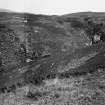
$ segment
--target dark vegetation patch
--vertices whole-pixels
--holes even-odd
[[[23,85],[23,83],[19,82],[15,83],[11,84],[13,85],[8,86],[4,85],[5,86],[0,86],[0,93],[4,93],[15,92],[16,89],[22,87]]]
[[[79,18],[66,18],[65,21],[69,23],[70,23],[71,27],[75,28],[76,29],[82,29],[86,27],[86,23],[85,25]]]
[[[49,19],[51,17],[43,15],[38,15],[28,14],[24,14],[24,18],[29,22],[26,24],[30,24],[31,26],[31,24],[36,22],[40,20],[41,19]]]
[[[47,95],[47,92],[43,92],[37,91],[33,93],[30,91],[29,92],[26,97],[29,99],[34,100],[38,100],[43,97]]]
[[[36,69],[35,67],[38,65],[34,66],[36,65],[31,66],[30,64],[30,70],[29,70],[24,74],[25,82],[27,83],[31,83],[35,85],[39,85],[43,83],[43,80],[48,79],[50,79],[55,78],[56,74],[56,65],[55,63],[52,67],[53,62],[54,61],[49,59],[44,62],[40,63],[40,66]]]
[[[83,18],[85,19],[77,18],[66,18],[65,21],[69,23],[70,23],[71,27],[72,27],[77,30],[80,29],[86,30],[85,31],[89,37],[92,41],[93,44],[97,43],[97,41],[94,40],[94,36],[96,35],[100,36],[100,41],[98,41],[98,42],[102,41],[103,43],[105,40],[105,30],[104,32],[105,27],[105,23],[103,22],[97,22],[99,23],[95,22],[95,19],[97,18],[88,17]]]

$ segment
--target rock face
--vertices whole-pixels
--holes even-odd
[[[104,68],[105,66],[105,14],[103,13],[81,13],[59,16],[50,16],[42,15],[26,14],[22,14],[9,12],[1,12],[0,15],[0,85],[1,91],[8,90],[8,88],[26,83],[32,83],[36,85],[37,85],[41,84],[44,79],[49,79],[57,77],[69,77],[69,75],[83,75],[87,73],[96,71],[99,68]]]

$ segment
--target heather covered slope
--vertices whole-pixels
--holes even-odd
[[[68,78],[68,79],[72,76],[74,78],[78,76],[86,76],[90,73],[91,74],[97,73],[99,69],[104,71],[105,65],[105,17],[104,13],[81,13],[59,16],[36,15],[32,14],[24,13],[16,13],[8,12],[10,13],[5,12],[1,12],[0,15],[0,89],[1,93],[5,93],[6,91],[10,92],[14,90],[23,85],[31,84],[36,86],[40,86],[44,83],[43,81],[49,80],[57,78],[62,79]]]
[[[1,55],[1,82],[3,77],[3,81],[7,81],[9,78],[10,75],[12,79],[12,74],[16,74],[20,76],[20,72],[17,70],[20,69],[26,66],[27,69],[28,63],[31,61],[33,63],[40,59],[53,59],[55,60],[51,60],[51,64],[50,61],[45,67],[49,68],[52,64],[53,63],[54,64],[64,55],[72,53],[75,49],[83,47],[87,45],[84,43],[90,43],[90,40],[84,33],[82,37],[81,34],[81,30],[80,32],[79,30],[80,34],[79,36],[78,33],[74,31],[73,32],[72,34],[70,30],[69,31],[69,27],[65,27],[66,23],[61,25],[58,21],[60,17],[46,16],[40,15],[26,14],[10,13],[2,12],[0,13],[1,17],[0,20],[1,26],[0,30],[1,30],[0,38],[1,42],[0,49]],[[43,64],[44,61],[46,62],[46,60],[43,61],[41,63]],[[6,75],[5,77],[5,73],[6,71]],[[42,67],[41,69],[43,69],[43,66]]]

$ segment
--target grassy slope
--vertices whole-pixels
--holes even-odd
[[[6,91],[10,92],[8,97],[5,96],[7,94],[1,94],[1,100],[4,96],[9,102],[9,99],[11,92],[13,96],[13,100],[18,99],[18,95],[23,97],[24,95],[20,94],[17,90],[20,85],[26,85],[30,86],[29,83],[35,84],[46,89],[46,83],[48,86],[49,94],[44,97],[52,97],[51,101],[54,101],[51,91],[55,93],[54,88],[60,94],[63,99],[65,95],[69,96],[62,102],[68,101],[67,99],[72,92],[68,94],[61,93],[66,91],[66,88],[75,89],[73,90],[78,91],[78,87],[81,91],[83,83],[79,86],[68,87],[73,84],[70,82],[69,85],[63,80],[69,77],[66,81],[72,81],[71,80],[71,75],[74,83],[76,78],[80,79],[82,74],[82,77],[85,82],[85,86],[89,85],[90,83],[90,87],[95,86],[97,88],[95,80],[97,74],[102,71],[96,81],[98,81],[105,76],[101,73],[105,73],[103,68],[105,59],[104,55],[105,51],[104,49],[105,47],[104,41],[97,42],[100,44],[95,43],[94,45],[91,45],[92,38],[97,33],[96,30],[99,26],[102,28],[98,28],[99,32],[102,32],[101,35],[105,35],[104,32],[105,26],[104,19],[105,17],[100,15],[89,15],[88,13],[84,14],[84,13],[73,15],[68,15],[60,17],[58,16],[48,16],[28,14],[7,13],[2,12],[0,15],[0,33],[1,31],[0,38],[0,46],[1,58],[3,63],[0,69],[2,71],[0,74],[0,82],[1,92],[6,92]],[[84,101],[81,97],[81,92],[74,100],[78,100],[74,104],[80,105],[84,105]],[[59,83],[54,80],[49,87],[49,82],[47,84],[46,82],[54,79],[56,77],[61,77],[65,78],[58,80],[63,82],[59,85],[55,84]],[[97,104],[97,105],[103,103],[92,98],[92,105]],[[94,78],[92,81],[91,76],[87,77],[90,70],[96,71],[92,74]],[[34,104],[36,105],[35,101],[37,97],[35,95],[30,96],[33,100],[29,101],[31,104],[35,100]],[[97,96],[99,100],[102,93],[102,101],[104,101],[104,91]],[[88,80],[85,81],[84,72],[86,72],[85,76],[90,79],[88,84]],[[74,101],[71,98],[75,96],[71,96],[69,101],[73,104]],[[94,91],[91,95],[92,97],[95,92],[94,88],[93,90],[89,89],[89,91]],[[16,89],[17,95],[16,95],[11,91]],[[83,91],[88,88],[83,86]],[[4,105],[8,104],[4,101],[2,104]],[[57,89],[62,87],[61,92]],[[63,91],[62,85],[66,85],[65,86]],[[83,103],[78,102],[79,98]],[[45,105],[50,101],[45,99],[47,102]],[[42,100],[38,102],[40,103],[43,101],[43,97]],[[38,97],[42,97],[38,92],[39,96]],[[31,62],[27,62],[28,59]],[[68,76],[68,72],[71,74]],[[80,74],[78,78],[77,74]],[[45,85],[44,83],[43,79],[45,80]],[[101,69],[99,71],[100,65]],[[34,85],[33,87],[38,87]],[[90,45],[88,48],[87,45]],[[91,83],[94,81],[94,84]],[[25,102],[28,103],[25,99]],[[25,89],[24,87],[21,89]],[[97,91],[101,91],[100,89]],[[36,91],[35,89],[32,90]],[[87,18],[88,15],[88,20]]]

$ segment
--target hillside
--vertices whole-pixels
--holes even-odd
[[[32,84],[33,89],[31,90],[36,91],[34,88],[41,87],[39,88],[46,87],[52,90],[52,86],[54,85],[55,90],[59,88],[63,85],[71,89],[64,80],[67,79],[66,81],[72,81],[75,85],[74,81],[76,81],[82,78],[84,82],[85,86],[86,86],[90,83],[89,87],[83,87],[81,88],[89,89],[89,91],[96,91],[94,90],[100,91],[96,89],[91,90],[92,86],[98,84],[93,88],[98,88],[100,83],[103,90],[100,89],[101,91],[103,102],[99,101],[97,104],[98,100],[92,99],[89,105],[100,105],[105,102],[105,90],[103,86],[105,82],[104,77],[105,77],[104,73],[105,67],[105,13],[94,13],[90,12],[78,13],[71,14],[60,16],[56,16],[38,15],[26,13],[4,12],[0,12],[0,88],[1,96],[7,94],[12,94],[15,92],[18,94],[17,92],[19,88],[22,92],[28,85],[29,91]],[[28,99],[33,98],[28,102],[36,101],[36,97],[32,93],[28,92],[25,97],[28,97]],[[85,104],[77,103],[73,104],[71,101],[71,104],[76,105],[87,105],[85,102]],[[55,81],[51,83],[51,88],[49,86],[49,81]],[[102,78],[103,83],[99,82],[99,85],[97,81],[101,80]],[[1,105],[8,105],[3,101]],[[44,96],[39,94],[38,98]],[[83,85],[82,82],[79,88]],[[78,87],[71,87],[76,88],[76,92]],[[88,81],[87,78],[91,78]],[[59,94],[63,94],[61,91]],[[51,105],[46,103],[45,105]],[[26,105],[25,103],[20,105]],[[97,74],[98,76],[100,78],[97,78]],[[59,105],[55,103],[54,105]],[[71,82],[68,84],[71,85]],[[70,100],[73,97],[71,96]],[[91,79],[93,76],[93,80]],[[92,80],[94,83],[92,84]],[[77,99],[78,102],[78,96]]]

